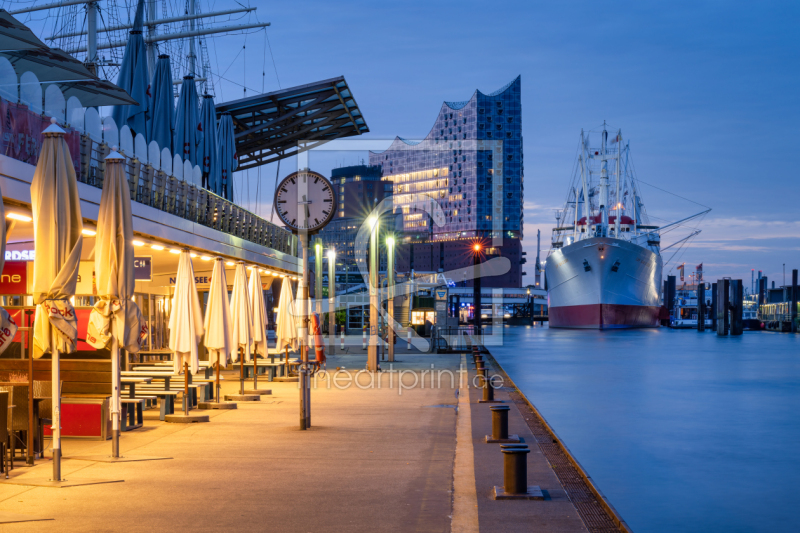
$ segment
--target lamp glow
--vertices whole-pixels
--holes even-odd
[[[335,260],[336,254],[335,250],[331,249],[332,250],[328,250],[327,255],[328,259],[331,260]]]
[[[168,251],[172,254],[180,254],[181,252],[181,250],[179,249],[171,249]]]
[[[165,249],[165,247],[161,245],[156,244],[152,244],[154,245],[151,245],[151,249],[159,251],[161,251]]]
[[[476,252],[480,252],[481,248],[481,245],[477,243],[473,246],[474,251]]]
[[[82,234],[88,236],[95,236],[97,232],[93,230],[84,228],[83,230],[82,228]]]
[[[29,216],[13,212],[6,214],[6,217],[10,219],[15,220],[26,222],[29,222],[33,219]]]
[[[394,238],[390,236],[391,237],[387,237],[386,242],[387,246],[392,247],[394,247],[395,243],[395,242]]]
[[[146,244],[142,241],[138,240],[133,240],[132,243],[133,245],[139,247],[139,246],[143,246]]]

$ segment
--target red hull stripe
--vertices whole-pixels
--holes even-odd
[[[590,304],[588,305],[553,307],[549,308],[549,327],[562,328],[580,328],[601,329],[658,327],[660,307],[614,304]]]

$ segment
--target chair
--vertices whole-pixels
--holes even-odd
[[[7,480],[9,477],[9,469],[7,460],[9,439],[8,424],[8,420],[9,410],[8,406],[9,392],[0,392],[0,472],[4,473]]]

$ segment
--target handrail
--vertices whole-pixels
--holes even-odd
[[[125,170],[130,186],[131,200],[243,239],[292,256],[293,250],[293,236],[290,232],[267,221],[210,191],[183,180],[178,179],[126,155],[122,154],[126,159]],[[105,171],[104,157],[111,151],[106,143],[98,143],[84,133],[81,137],[81,164],[77,181],[102,189]]]

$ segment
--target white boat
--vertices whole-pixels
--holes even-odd
[[[659,227],[649,224],[633,173],[629,168],[629,147],[623,145],[621,132],[617,132],[610,142],[605,123],[599,135],[599,147],[591,147],[590,136],[581,132],[580,151],[572,184],[564,208],[556,215],[558,226],[553,230],[551,250],[545,266],[546,287],[548,291],[550,327],[606,329],[613,328],[658,327],[663,315],[660,291],[662,268]]]
[[[677,329],[697,329],[698,325],[699,309],[699,304],[697,296],[697,284],[684,284],[676,288],[676,296],[674,304],[674,315],[670,321],[670,327]],[[712,297],[710,284],[706,282],[706,302],[704,322],[707,330],[710,330],[712,326],[711,312],[712,308]]]

